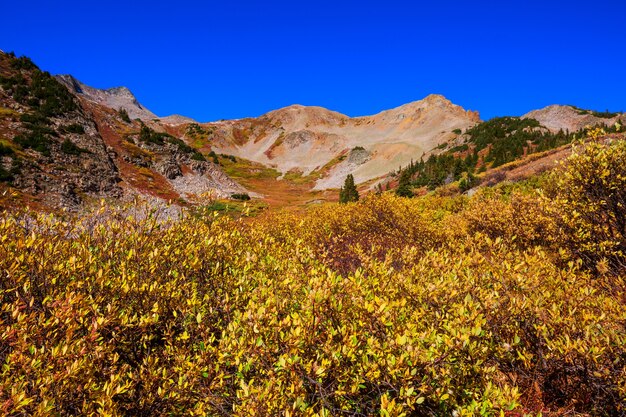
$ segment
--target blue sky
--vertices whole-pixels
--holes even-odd
[[[291,104],[318,105],[353,116],[371,114],[437,93],[466,108],[479,111],[484,120],[499,115],[517,115],[551,104],[570,104],[597,110],[626,111],[626,1],[464,1],[327,1],[303,2],[293,1],[123,1],[96,2],[82,1],[4,1],[0,31],[0,49],[31,57],[40,67],[53,73],[71,73],[85,83],[101,89],[125,84],[144,105],[160,116],[177,113],[203,121],[254,116]]]

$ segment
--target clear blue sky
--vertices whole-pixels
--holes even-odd
[[[131,89],[142,103],[161,117],[176,112],[203,121],[254,116],[291,104],[319,105],[353,116],[371,114],[437,93],[466,108],[480,111],[484,120],[498,115],[517,115],[551,104],[570,104],[598,110],[626,111],[626,1],[428,1],[255,1],[91,1],[4,1],[0,26],[0,49],[31,57],[40,67],[53,73],[70,73],[87,84],[101,88],[125,85]]]

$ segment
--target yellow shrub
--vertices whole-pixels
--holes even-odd
[[[127,211],[97,214],[89,218],[64,221],[32,214],[7,215],[0,219],[0,407],[5,415],[235,415],[477,415],[496,416],[514,409],[520,412],[569,408],[581,413],[613,415],[625,414],[626,376],[626,316],[620,296],[604,290],[574,263],[564,267],[554,263],[549,248],[530,247],[541,241],[537,227],[547,221],[535,207],[536,197],[514,197],[506,204],[439,197],[411,200],[386,195],[343,206],[327,205],[302,214],[274,213],[249,220],[190,216],[166,223],[144,213],[130,218]],[[514,216],[516,206],[529,211],[521,219]],[[505,238],[491,238],[482,233],[493,229]],[[510,220],[498,224],[496,210]],[[513,234],[523,241],[524,245],[511,245]],[[477,215],[492,209],[484,218]]]

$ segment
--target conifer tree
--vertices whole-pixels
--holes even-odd
[[[413,197],[414,195],[411,189],[411,179],[409,171],[406,170],[402,172],[400,177],[398,187],[396,190],[396,195],[403,197]]]
[[[344,203],[358,201],[359,199],[359,195],[357,189],[355,185],[353,175],[349,173],[344,183],[344,186],[340,189],[339,202]]]

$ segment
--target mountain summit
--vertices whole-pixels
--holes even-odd
[[[127,87],[115,87],[107,89],[99,89],[91,87],[81,82],[71,75],[57,75],[56,78],[69,88],[70,91],[86,99],[116,110],[122,108],[126,110],[131,119],[151,120],[157,118],[155,114],[140,104],[132,92]]]
[[[480,121],[478,113],[465,110],[440,95],[431,95],[421,100],[403,105],[371,116],[351,117],[324,108],[294,105],[267,113],[262,117],[205,124],[214,131],[212,147],[217,151],[243,157],[273,167],[284,174],[291,172],[305,176],[315,173],[319,177],[314,189],[339,188],[348,173],[353,173],[356,182],[361,183],[384,175],[395,169],[432,152],[442,143],[455,138],[459,130],[465,130]]]

